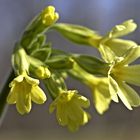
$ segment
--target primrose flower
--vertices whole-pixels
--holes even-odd
[[[121,56],[132,47],[136,46],[138,45],[134,42],[130,40],[119,39],[118,37],[120,37],[128,34],[132,32],[136,29],[137,26],[136,23],[132,22],[134,21],[130,19],[131,20],[128,20],[119,25],[117,25],[113,28],[112,29],[109,33],[100,39],[98,46],[98,48],[103,58],[106,62],[110,62],[115,59],[116,56],[120,57]]]
[[[69,91],[65,91],[59,94],[57,98],[51,104],[49,109],[51,113],[56,109],[56,116],[58,121],[60,125],[65,126],[67,126],[69,130],[74,131],[78,130],[79,126],[82,125],[86,124],[90,118],[90,115],[82,109],[84,108],[88,108],[90,104],[89,100],[83,96],[79,95],[76,90],[71,90]]]
[[[140,86],[140,65],[128,65],[132,62],[137,59],[140,55],[140,47],[138,46],[136,47],[134,47],[128,50],[126,54],[125,53],[123,57],[120,57],[118,58],[113,62],[108,74],[109,82],[109,88],[112,99],[113,100],[116,102],[118,102],[118,95],[119,97],[127,108],[130,110],[132,110],[132,107],[136,107],[140,105],[140,98],[139,96],[134,89],[131,88],[127,83],[133,84],[139,86]]]
[[[29,77],[26,73],[22,74],[17,77],[11,82],[9,86],[10,86],[11,89],[9,94],[7,98],[7,102],[10,104],[16,104],[17,111],[21,114],[22,114],[22,115],[30,112],[31,108],[32,104],[31,106],[31,101],[32,101],[38,104],[43,104],[46,100],[47,99],[45,94],[42,89],[38,86],[39,82],[39,80]]]
[[[93,102],[96,109],[99,114],[102,114],[109,109],[109,106],[111,102],[111,96],[109,90],[109,83],[108,78],[102,77],[98,77],[94,76],[91,74],[87,72],[83,69],[76,63],[74,63],[74,67],[73,68],[70,72],[71,75],[77,79],[78,79],[85,84],[91,89],[92,96],[93,98]]]
[[[53,6],[49,6],[43,10],[41,14],[42,22],[44,25],[49,26],[56,22],[58,20],[59,16],[59,14],[55,12],[55,8]]]

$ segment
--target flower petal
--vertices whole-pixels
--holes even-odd
[[[29,94],[25,93],[19,93],[17,96],[16,107],[19,113],[22,115],[30,112],[31,108],[31,96]]]
[[[135,90],[130,87],[130,86],[125,83],[122,83],[121,88],[122,91],[124,95],[127,99],[127,100],[130,104],[130,105],[135,107],[140,106],[140,97]]]
[[[130,66],[122,67],[121,70],[122,74],[121,75],[121,80],[125,81],[131,84],[133,84],[139,86],[140,86],[140,65],[134,65]]]
[[[109,80],[109,89],[111,97],[114,102],[119,102],[117,94],[118,92],[118,85],[116,81],[110,76],[108,76]]]
[[[131,18],[130,20],[128,20],[124,22],[119,25],[117,25],[113,28],[112,29],[109,34],[109,37],[114,38],[120,37],[128,34],[134,31],[137,27],[136,22],[135,24]]]
[[[30,84],[33,85],[39,85],[39,80],[34,78],[28,77],[30,76],[25,76],[26,81]]]
[[[15,104],[16,102],[16,92],[14,91],[14,87],[12,87],[8,95],[7,99],[7,103],[10,104]]]
[[[12,81],[9,85],[9,87],[13,87],[16,83],[17,81],[19,83],[23,81],[24,77],[23,75],[20,75],[18,76],[12,80]]]
[[[98,85],[96,89],[96,87],[94,88],[92,93],[93,97],[93,101],[95,105],[95,107],[97,111],[99,114],[103,114],[106,110],[108,110],[111,100],[111,96],[109,90],[108,84],[101,82],[103,83],[99,83],[99,87]]]
[[[136,46],[138,45],[134,42],[130,40],[118,39],[115,38],[113,39],[108,40],[105,44],[106,45],[116,54],[114,55],[121,57],[123,54],[124,56],[124,52],[125,53],[131,48],[135,46]]]
[[[100,52],[102,57],[105,61],[106,62],[110,63],[114,60],[115,56],[114,52],[107,46],[104,44],[100,44],[99,49]]]
[[[90,106],[90,102],[86,97],[79,95],[77,95],[77,105],[78,103],[81,107],[86,108],[88,108]]]
[[[136,46],[138,47],[133,47],[126,52],[124,56],[121,57],[125,58],[120,62],[119,63],[118,65],[120,66],[121,65],[127,65],[134,61],[138,58],[140,57],[140,46]]]
[[[47,99],[45,94],[41,88],[37,86],[33,86],[31,92],[31,97],[32,101],[36,103],[37,104],[43,104]]]
[[[122,83],[120,81],[118,88],[118,95],[125,106],[130,110],[132,110],[131,104],[130,103],[127,97],[127,95],[126,91],[125,91]]]

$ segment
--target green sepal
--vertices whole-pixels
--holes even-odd
[[[91,37],[94,41],[99,39],[100,38],[98,34],[94,31],[90,29],[83,26],[78,25],[74,25],[65,23],[56,23],[58,24],[54,24],[51,28],[55,29],[59,32],[65,37],[69,40],[75,43],[85,45],[91,45],[91,39],[90,41]]]
[[[24,49],[19,46],[17,46],[14,51],[12,55],[12,66],[14,70],[16,73],[17,74],[21,74],[21,73],[26,71],[27,73],[29,71],[29,67],[30,65],[29,61],[27,57],[27,55]]]
[[[30,45],[30,47],[29,45],[27,49],[26,47],[26,51],[29,53],[27,54],[32,54],[32,53],[40,48],[44,45],[45,45],[46,40],[46,36],[42,34],[38,36],[34,38],[34,39]]]
[[[52,51],[50,44],[47,44],[38,49],[32,52],[31,55],[32,56],[44,62],[49,58],[51,54],[51,49]]]
[[[60,93],[62,92],[60,91],[66,91],[67,89],[65,82],[62,76],[60,76],[62,75],[56,72],[53,72],[51,75],[51,77],[47,79],[43,80],[43,82],[50,95],[52,98],[53,99],[55,99],[59,94]]]
[[[95,57],[84,55],[74,55],[73,58],[81,68],[82,68],[86,71],[92,74],[98,75],[107,76],[109,68],[109,63],[106,63]]]
[[[58,70],[65,69],[71,69],[73,66],[73,61],[69,56],[61,55],[56,55],[58,56],[54,56],[49,59],[46,61],[46,65],[47,65],[52,69],[60,69]]]
[[[40,20],[39,23],[34,27],[30,29],[27,29],[23,34],[21,41],[20,41],[22,46],[27,49],[31,47],[30,46],[34,41],[34,40],[37,36],[38,35],[46,31],[47,31],[48,27],[47,29],[43,24],[42,26]]]

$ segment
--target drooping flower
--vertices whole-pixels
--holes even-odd
[[[60,93],[56,99],[52,102],[49,109],[51,113],[56,109],[56,116],[58,121],[60,125],[65,126],[67,126],[69,130],[74,131],[78,130],[79,126],[86,124],[89,120],[90,119],[90,115],[85,111],[84,112],[83,108],[88,108],[90,104],[89,100],[83,96],[79,95],[76,90],[68,90],[70,91],[65,91]]]
[[[32,104],[31,105],[31,101],[32,101],[38,104],[43,104],[46,100],[47,99],[45,94],[42,89],[38,86],[39,82],[39,80],[29,77],[25,72],[17,77],[11,82],[9,86],[11,87],[10,92],[7,98],[7,102],[10,104],[16,104],[17,111],[21,114],[26,114],[30,112]]]
[[[91,89],[92,96],[93,98],[93,102],[96,109],[99,114],[102,114],[109,109],[109,106],[111,102],[111,96],[109,90],[108,78],[102,77],[97,77],[87,72],[83,69],[77,64],[75,63],[73,68],[70,72],[70,74],[76,78],[77,79],[78,79],[85,84]]]
[[[140,47],[139,46],[135,47],[134,47],[128,50],[127,53],[124,54],[123,57],[118,57],[112,64],[108,74],[109,82],[109,88],[112,99],[113,100],[116,102],[118,102],[118,95],[119,97],[127,108],[130,110],[132,110],[132,107],[135,107],[140,106],[140,98],[136,91],[130,87],[127,83],[129,83],[135,85],[140,86],[140,65],[128,65],[130,64],[139,57],[140,57]]]

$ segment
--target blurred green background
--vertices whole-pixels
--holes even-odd
[[[59,22],[64,22],[83,25],[98,31],[102,34],[106,33],[109,30],[115,25],[120,23],[128,19],[133,19],[138,23],[138,28],[135,32],[127,37],[130,38],[140,44],[140,1],[138,0],[0,0],[0,83],[0,87],[2,87],[11,67],[10,60],[11,55],[14,44],[20,37],[26,26],[33,17],[43,8],[48,5],[54,5],[59,13],[60,14],[60,18]],[[132,111],[127,110],[121,103],[119,104],[112,103],[110,109],[102,116],[98,115],[91,102],[91,107],[89,111],[92,115],[92,119],[86,126],[82,127],[79,131],[75,133],[71,133],[65,128],[59,127],[56,120],[54,114],[50,115],[48,111],[49,103],[52,101],[49,97],[47,102],[43,105],[33,106],[32,112],[28,115],[24,116],[20,116],[17,112],[14,106],[10,106],[4,119],[2,125],[0,129],[0,140],[59,140],[57,139],[64,140],[140,140],[140,108],[136,108]],[[91,54],[98,55],[97,51],[91,48],[74,45],[61,37],[58,33],[54,32],[50,32],[48,36],[48,40],[52,40],[54,48],[60,48],[66,51],[86,53]],[[68,83],[70,89],[78,88],[81,93],[91,99],[89,89],[78,82],[69,78]],[[137,91],[140,93],[138,88]]]

